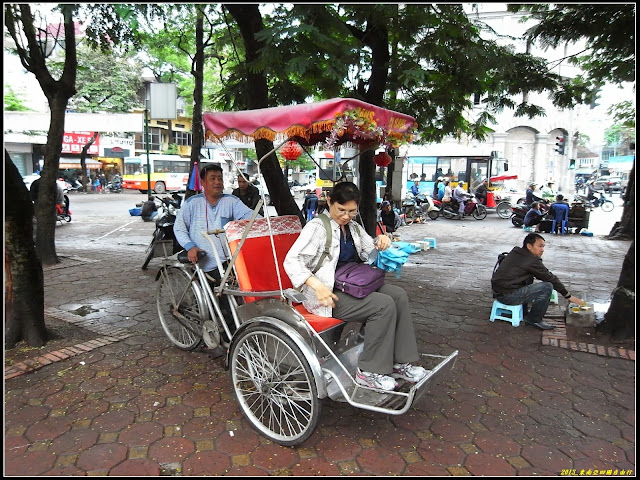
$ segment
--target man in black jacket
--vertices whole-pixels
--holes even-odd
[[[553,329],[554,327],[541,320],[548,307],[552,291],[555,290],[566,298],[571,303],[583,305],[584,300],[571,295],[561,281],[544,266],[541,259],[545,245],[544,237],[536,233],[530,233],[524,239],[522,247],[514,247],[510,253],[505,257],[493,274],[491,281],[494,297],[500,302],[507,305],[514,305],[523,304],[525,323],[543,330]],[[527,303],[532,303],[531,310],[527,313]],[[541,280],[541,282],[533,283],[534,278]]]
[[[238,187],[232,191],[232,195],[237,197],[248,207],[253,210],[260,200],[260,193],[257,187],[247,181],[247,180],[242,174],[238,174],[237,179],[238,183]],[[263,216],[263,208],[262,206],[259,212]]]

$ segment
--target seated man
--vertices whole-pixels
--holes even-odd
[[[489,190],[488,189],[488,180],[484,179],[480,185],[475,189],[474,193],[477,198],[478,198],[483,205],[487,205],[487,194]]]
[[[391,233],[396,231],[402,224],[402,220],[400,216],[393,210],[391,205],[389,201],[383,201],[381,205],[381,209],[378,213],[378,222],[381,222],[385,227],[387,233]]]
[[[207,163],[201,168],[200,175],[202,183],[202,193],[187,198],[178,212],[174,226],[174,233],[178,242],[188,253],[188,260],[194,264],[198,262],[198,253],[201,249],[208,254],[200,260],[200,267],[212,277],[215,286],[221,279],[217,262],[211,244],[201,232],[222,229],[227,222],[234,220],[249,219],[254,212],[235,196],[223,193],[224,185],[222,168],[219,164]],[[228,259],[224,248],[217,235],[212,238],[220,259],[223,263],[222,268],[226,268]],[[226,319],[230,322],[232,317],[227,297],[222,297],[221,308]]]
[[[251,184],[247,180],[242,174],[238,174],[237,179],[238,183],[238,187],[232,191],[232,195],[237,197],[248,207],[253,210],[258,203],[260,199],[260,194],[258,188]],[[261,208],[259,212],[261,216],[263,214],[263,208]]]
[[[552,291],[555,290],[566,298],[570,302],[583,305],[584,300],[571,295],[561,281],[545,267],[541,259],[545,245],[545,239],[538,233],[529,233],[524,239],[522,247],[514,247],[498,266],[492,276],[491,282],[494,298],[505,305],[523,305],[525,323],[543,330],[556,328],[546,323],[542,319],[548,308]],[[527,311],[527,303],[532,303],[531,311]],[[534,284],[534,278],[542,281]]]
[[[543,199],[542,197],[537,195],[535,191],[537,184],[535,183],[531,183],[527,189],[525,195],[525,204],[530,205],[535,201],[542,201]]]
[[[530,209],[527,212],[524,218],[524,227],[535,227],[535,232],[539,231],[538,225],[539,225],[544,215],[539,206],[539,202],[533,202]]]

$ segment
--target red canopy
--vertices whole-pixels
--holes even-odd
[[[293,139],[304,145],[311,145],[324,141],[331,134],[338,137],[336,144],[351,142],[360,144],[386,140],[411,140],[412,135],[411,130],[416,125],[413,117],[350,98],[337,98],[314,103],[232,112],[204,113],[203,118],[207,138],[213,140],[225,137],[247,142],[259,139],[278,140]],[[340,123],[346,126],[346,130],[334,129],[338,119],[348,119]]]
[[[516,179],[518,178],[517,175],[504,175],[500,176],[490,177],[490,181],[493,182],[495,182],[507,180]]]

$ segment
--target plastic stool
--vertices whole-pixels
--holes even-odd
[[[523,319],[523,309],[522,305],[509,305],[503,304],[496,300],[494,300],[491,314],[490,321],[493,322],[497,319],[507,321],[512,323],[512,326],[517,327]]]
[[[436,239],[434,238],[425,238],[423,241],[429,244],[429,247],[433,249],[436,249]]]
[[[558,296],[556,291],[554,289],[551,294],[550,301],[550,303],[557,304],[558,304]]]

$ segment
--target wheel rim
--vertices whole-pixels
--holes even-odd
[[[497,208],[497,213],[500,218],[506,219],[510,218],[511,211],[511,207],[509,203],[500,203]]]
[[[601,206],[601,207],[605,212],[609,212],[613,210],[614,208],[614,206],[612,202],[604,202]]]
[[[485,218],[486,218],[487,214],[486,208],[484,206],[480,205],[476,205],[472,213],[473,217],[477,220],[481,220]]]
[[[164,183],[162,182],[157,182],[154,188],[154,191],[159,194],[161,194],[165,193],[166,189]]]
[[[439,211],[433,211],[433,210],[428,212],[428,215],[430,219],[435,220],[439,217]]]
[[[261,328],[245,331],[232,347],[231,366],[232,381],[237,399],[245,415],[256,429],[274,442],[284,445],[295,445],[305,440],[313,433],[319,416],[320,406],[315,383],[308,363],[297,346],[276,329]]]
[[[202,324],[204,320],[204,308],[195,290],[194,285],[190,285],[190,280],[186,273],[176,268],[167,268],[162,271],[157,289],[156,296],[158,312],[162,327],[170,341],[179,348],[186,350],[191,350],[198,346],[202,338],[201,334]],[[190,329],[180,323],[174,313],[174,305],[178,304],[178,312],[185,317],[184,321],[188,322]]]
[[[450,219],[454,217],[457,214],[451,209],[454,208],[449,205],[445,205],[447,206],[444,206],[442,211],[443,215],[446,219]]]

